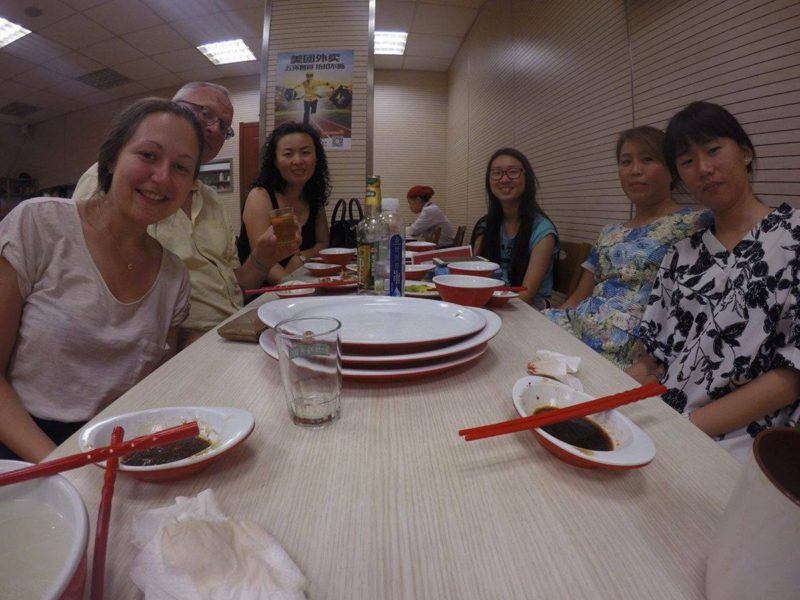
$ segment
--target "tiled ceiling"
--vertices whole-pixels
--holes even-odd
[[[259,61],[214,66],[195,48],[199,44],[241,37],[257,57],[260,53],[264,0],[0,0],[0,16],[30,29],[32,33],[0,49],[0,108],[13,103],[37,107],[33,112],[15,105],[10,114],[0,114],[0,122],[19,124],[39,122],[66,113],[119,98],[177,85],[197,79],[208,80],[259,73]],[[376,29],[409,31],[405,56],[376,56],[375,68],[446,71],[484,0],[376,0]],[[86,84],[86,75],[105,69],[111,69],[130,80],[115,87],[101,90]]]

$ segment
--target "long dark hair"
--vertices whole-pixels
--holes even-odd
[[[501,229],[503,221],[503,212],[501,204],[491,190],[491,165],[496,158],[503,155],[513,157],[521,163],[525,176],[525,187],[520,197],[519,210],[520,225],[515,241],[508,272],[510,285],[520,285],[523,281],[530,257],[528,242],[537,217],[549,219],[536,200],[537,180],[532,167],[525,155],[513,148],[506,147],[498,150],[492,155],[488,162],[485,175],[485,186],[487,197],[487,205],[486,228],[483,236],[479,254],[499,263],[500,259],[500,249]]]
[[[313,141],[316,157],[316,166],[311,178],[305,183],[302,194],[303,199],[307,202],[310,208],[315,209],[326,204],[331,190],[327,160],[319,133],[311,126],[296,122],[287,122],[275,128],[271,133],[263,149],[260,170],[257,178],[250,187],[261,187],[272,192],[283,192],[286,184],[276,165],[278,143],[282,137],[295,133],[307,134]]]
[[[729,138],[736,142],[740,147],[749,149],[752,154],[752,160],[747,166],[747,172],[752,174],[756,159],[756,150],[748,135],[735,117],[722,106],[704,101],[697,101],[691,103],[673,116],[670,120],[665,133],[664,146],[664,154],[665,160],[674,180],[679,181],[679,176],[677,168],[677,157],[688,151],[691,144],[702,144],[717,138]]]
[[[144,119],[152,114],[167,113],[186,120],[192,127],[196,136],[198,144],[198,154],[194,169],[194,179],[198,177],[204,146],[204,137],[199,123],[191,110],[173,101],[160,98],[150,97],[137,101],[129,106],[115,117],[99,149],[98,164],[98,190],[107,193],[110,188],[113,178],[111,169],[119,156],[121,150],[133,136]]]

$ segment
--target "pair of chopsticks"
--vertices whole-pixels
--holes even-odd
[[[309,283],[305,284],[299,284],[288,286],[274,286],[264,287],[256,289],[246,290],[243,292],[246,296],[270,292],[283,291],[288,291],[301,289],[320,288],[327,288],[347,286],[353,286],[356,281],[354,280],[341,280],[341,281]]]
[[[104,580],[107,544],[111,510],[111,506],[119,458],[115,457],[108,458],[106,465],[96,528],[92,572],[91,591],[90,600],[102,600],[104,595]],[[116,426],[111,435],[111,445],[119,444],[123,441],[124,431],[122,427]]]
[[[668,390],[665,386],[654,382],[637,388],[560,409],[551,410],[530,416],[497,423],[460,430],[459,435],[470,441],[547,426],[560,422],[610,410],[617,407],[650,397],[662,394]]]

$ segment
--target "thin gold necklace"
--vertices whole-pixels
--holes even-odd
[[[111,247],[113,250],[126,266],[128,271],[133,271],[135,268],[135,263],[130,261],[128,257],[124,256],[113,238],[106,228],[97,226],[90,218],[90,214],[93,209],[91,207],[91,202],[96,198],[97,206],[96,212],[103,212],[103,203],[101,198],[97,197],[86,200],[85,209],[85,218],[88,224],[97,232],[105,236],[112,241]]]

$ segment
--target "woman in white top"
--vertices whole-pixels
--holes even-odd
[[[58,198],[37,198],[21,203],[0,224],[0,372],[0,458],[18,457],[37,463],[89,419],[138,382],[174,351],[178,326],[188,313],[189,277],[181,261],[147,234],[147,227],[176,212],[183,204],[199,171],[204,135],[191,111],[165,99],[143,99],[119,114],[98,155],[99,191],[85,202]]]
[[[431,198],[434,194],[432,187],[417,185],[409,189],[407,193],[407,199],[410,210],[415,214],[419,215],[415,221],[407,228],[406,233],[408,237],[419,238],[431,242],[434,230],[438,228],[440,232],[437,242],[439,246],[447,246],[452,244],[455,234],[455,229],[439,206],[432,202]]]

